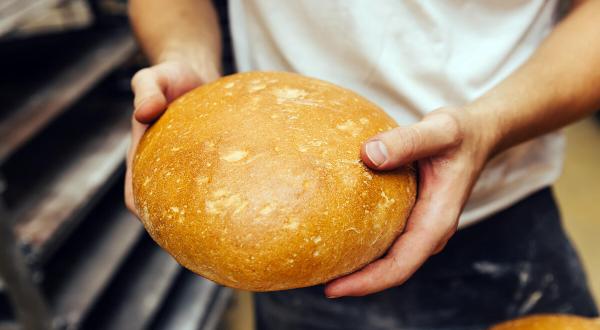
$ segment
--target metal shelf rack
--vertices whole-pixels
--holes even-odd
[[[150,239],[139,222],[125,209],[122,199],[122,183],[131,109],[131,94],[128,88],[128,79],[136,66],[137,48],[125,20],[114,20],[85,29],[16,40],[0,40],[0,60],[3,76],[0,86],[0,96],[4,106],[0,113],[0,329],[215,329],[233,292],[186,271]],[[58,1],[27,1],[27,13],[11,12],[13,22],[37,9]],[[0,5],[0,18],[4,14]]]

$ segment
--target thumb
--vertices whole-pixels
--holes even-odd
[[[364,143],[361,149],[361,158],[366,165],[374,169],[383,170],[393,169],[420,159],[437,155],[451,148],[458,146],[462,140],[462,134],[458,120],[455,116],[446,112],[433,112],[427,116],[421,121],[413,125],[404,127],[399,127],[376,135]]]
[[[150,123],[161,115],[164,111],[167,105],[166,95],[165,97],[166,84],[163,78],[154,70],[150,68],[146,68],[137,72],[132,79],[131,85],[135,96],[134,99],[134,115],[135,119],[142,123]]]

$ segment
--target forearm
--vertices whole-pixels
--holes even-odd
[[[488,139],[492,145],[492,153],[497,153],[519,143],[562,127],[600,108],[600,42],[600,0],[590,0],[580,5],[571,12],[547,38],[533,56],[519,69],[496,87],[466,107],[489,134]]]
[[[219,75],[221,53],[220,32],[216,13],[211,0],[175,0],[171,1],[157,0],[130,0],[129,9],[131,22],[137,37],[145,53],[153,64],[171,60],[184,61],[200,74],[210,81]]]

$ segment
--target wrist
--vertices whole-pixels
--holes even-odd
[[[501,151],[500,148],[503,134],[502,134],[500,118],[498,117],[496,112],[482,104],[475,102],[464,107],[465,108],[466,115],[474,142],[474,148],[478,150],[479,155],[478,156],[484,163]]]
[[[220,54],[212,54],[208,51],[200,48],[188,47],[171,47],[162,52],[157,59],[156,63],[176,62],[189,68],[203,83],[207,83],[217,79],[221,76],[220,67]]]
[[[493,111],[489,111],[476,103],[472,103],[462,108],[463,122],[465,133],[469,138],[464,141],[468,144],[467,148],[471,150],[476,162],[479,166],[484,167],[486,162],[500,152],[499,147],[502,134],[500,129],[499,120]]]

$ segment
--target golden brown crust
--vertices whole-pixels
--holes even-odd
[[[600,323],[597,319],[593,319],[570,315],[549,315],[537,315],[529,316],[505,322],[492,327],[490,330],[600,330]]]
[[[373,135],[396,125],[393,120],[375,105],[352,92],[322,81],[290,73],[251,72],[229,76],[191,91],[171,104],[166,112],[145,134],[138,147],[133,166],[133,188],[136,207],[147,230],[156,242],[188,269],[224,285],[254,291],[270,291],[315,285],[356,270],[384,253],[402,229],[415,201],[416,183],[414,170],[409,167],[383,173],[375,173],[363,166],[359,156],[360,144]]]

